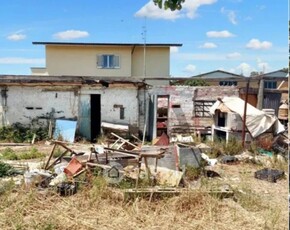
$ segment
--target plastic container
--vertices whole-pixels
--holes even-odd
[[[80,162],[74,157],[73,157],[66,167],[64,169],[64,174],[65,172],[68,176],[72,176],[78,172],[82,169],[82,165],[81,162]]]

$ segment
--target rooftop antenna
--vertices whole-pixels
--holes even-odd
[[[263,64],[263,70],[262,74],[266,73],[265,72],[265,68],[266,70],[265,64]]]
[[[142,27],[143,31],[142,34],[142,38],[144,43],[143,47],[144,47],[143,55],[144,53],[143,62],[143,74],[145,79],[146,75],[146,39],[147,29],[146,22],[146,18],[145,16],[144,26]]]

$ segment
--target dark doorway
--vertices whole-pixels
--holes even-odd
[[[223,127],[225,127],[226,123],[226,114],[222,112],[218,112],[218,126]]]
[[[169,101],[169,97],[168,95],[160,96],[161,95],[157,96],[157,116],[156,125],[157,127],[156,136],[159,137],[164,133],[167,134],[168,123],[168,119]]]
[[[98,138],[101,133],[101,95],[99,94],[92,94],[91,97],[91,140],[92,142],[96,142],[97,137]]]

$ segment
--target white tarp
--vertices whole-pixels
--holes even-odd
[[[246,122],[246,126],[248,130],[251,134],[253,138],[254,138],[265,132],[270,128],[273,126],[274,130],[274,134],[277,134],[285,131],[285,129],[276,116],[271,115],[267,114],[263,111],[259,110],[248,103],[247,102]],[[221,100],[223,101],[217,100],[210,109],[210,113],[214,115],[216,110],[221,106],[225,106],[233,112],[238,113],[241,117],[243,121],[244,113],[244,109],[245,101],[237,97],[225,97]]]

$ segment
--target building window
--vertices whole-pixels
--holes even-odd
[[[211,117],[210,111],[210,107],[214,104],[214,101],[208,101],[204,100],[200,101],[196,100],[198,101],[194,101],[194,116],[197,117]]]
[[[277,82],[275,81],[264,81],[264,88],[269,89],[276,89],[277,87]]]
[[[219,84],[221,86],[237,86],[237,81],[220,81]]]
[[[125,108],[124,107],[120,107],[120,119],[123,120],[125,119]]]
[[[108,54],[103,54],[105,55],[98,55],[97,58],[97,67],[100,68],[112,69],[116,68],[120,68],[119,57],[120,56]]]

